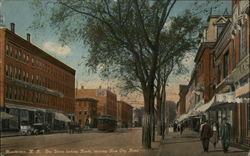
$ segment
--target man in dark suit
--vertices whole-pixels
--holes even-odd
[[[205,122],[201,128],[200,138],[202,142],[204,152],[208,152],[209,146],[209,141],[213,134],[211,126],[208,124],[208,121],[205,121]]]

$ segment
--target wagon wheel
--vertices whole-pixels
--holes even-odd
[[[31,135],[32,134],[30,130],[28,132],[27,130],[27,135]]]

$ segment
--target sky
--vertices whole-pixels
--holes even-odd
[[[87,68],[83,66],[84,62],[84,58],[88,53],[88,46],[77,43],[73,43],[63,46],[58,42],[58,37],[55,33],[48,29],[42,33],[37,33],[30,29],[28,29],[35,17],[33,16],[34,12],[29,5],[29,0],[0,0],[0,13],[4,18],[3,23],[5,27],[10,28],[10,23],[15,23],[15,30],[18,35],[26,39],[26,33],[31,33],[31,42],[35,45],[58,59],[76,70],[76,82],[79,88],[82,84],[86,88],[98,88],[101,84],[103,88],[108,87],[108,86],[113,88],[119,93],[116,88],[116,82],[109,80],[103,80],[96,74],[92,74],[88,72]],[[194,66],[193,60],[195,56],[195,53],[190,53],[184,58],[183,62],[186,67],[188,67],[189,72],[186,73],[186,74],[175,76],[170,77],[169,83],[169,87],[167,89],[167,96],[168,100],[177,101],[178,99],[179,84],[187,84],[189,80],[191,72]],[[177,15],[181,12],[187,7],[191,7],[193,3],[190,3],[190,0],[179,0],[172,11],[172,15]],[[228,7],[230,12],[230,1],[225,0],[222,7],[214,11],[220,14],[225,10],[225,7]],[[141,103],[142,99],[137,93],[135,96],[130,97],[130,101],[138,101],[138,103]],[[121,99],[124,97],[120,97]]]

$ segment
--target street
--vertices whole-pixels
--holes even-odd
[[[47,135],[29,136],[21,136],[13,137],[1,138],[1,148],[2,152],[6,155],[27,156],[26,155],[38,156],[49,155],[51,156],[58,155],[62,156],[75,155],[73,156],[80,155],[94,156],[99,155],[124,155],[135,156],[139,155],[143,156],[145,155],[152,156],[157,154],[158,149],[156,149],[158,142],[153,144],[154,149],[150,151],[141,148],[141,128],[134,128],[132,129],[118,129],[116,132],[110,133],[96,131],[77,134],[73,134],[61,133]]]
[[[141,148],[141,128],[132,128],[130,129],[119,129],[115,132],[109,133],[97,131],[98,130],[93,131],[85,132],[78,134],[59,133],[55,134],[32,136],[20,136],[1,138],[1,150],[4,155],[17,156],[41,156],[45,155],[54,156],[60,155],[61,156],[76,156],[80,155],[93,156],[104,156],[108,155],[121,156],[184,156],[204,156],[208,155],[213,156],[221,156],[225,155],[230,156],[247,156],[248,152],[234,147],[230,147],[228,153],[223,153],[221,145],[218,145],[215,150],[210,142],[209,152],[207,153],[203,152],[201,143],[198,137],[198,133],[192,131],[188,129],[185,130],[181,136],[178,132],[172,132],[172,129],[169,130],[169,134],[164,141],[160,144],[159,138],[155,139],[157,141],[152,143],[152,150],[146,150]]]

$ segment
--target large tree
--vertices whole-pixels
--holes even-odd
[[[190,51],[195,45],[196,39],[192,34],[197,33],[200,21],[201,20],[187,11],[182,15],[174,17],[170,19],[169,15],[177,0],[159,0],[155,1],[145,0],[64,0],[55,0],[53,1],[45,0],[43,1],[35,1],[35,5],[37,12],[37,16],[44,17],[46,12],[50,20],[42,22],[34,22],[33,28],[40,28],[47,24],[60,35],[60,41],[65,44],[69,42],[82,41],[89,46],[89,53],[87,66],[94,70],[101,65],[103,67],[102,74],[107,76],[111,73],[121,80],[127,79],[136,81],[128,81],[139,87],[142,91],[144,100],[143,134],[142,139],[143,147],[147,148],[151,148],[151,129],[152,113],[154,106],[155,88],[155,83],[157,71],[165,68],[167,63],[175,57],[179,57],[184,56],[185,52]],[[167,27],[165,25],[166,21],[170,21],[171,24]]]

